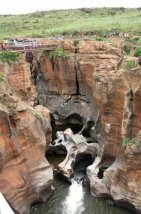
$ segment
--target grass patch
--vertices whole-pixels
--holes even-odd
[[[102,37],[98,37],[94,40],[99,41],[105,41],[106,39]]]
[[[0,61],[3,62],[11,63],[12,62],[17,62],[19,59],[19,54],[17,52],[3,51],[4,52],[0,52]]]
[[[38,119],[42,120],[43,118],[43,113],[38,111],[32,111],[32,115]]]
[[[62,48],[58,48],[54,51],[52,51],[49,53],[49,57],[50,59],[54,59],[54,60],[58,58],[59,57],[67,58],[68,56],[64,49]]]
[[[91,32],[93,35],[97,32],[117,32],[136,33],[140,36],[141,18],[141,10],[135,9],[131,9],[109,8],[95,8],[87,10],[81,9],[69,10],[47,11],[28,14],[22,15],[0,15],[0,37],[3,38],[28,37],[33,37],[37,36],[43,37],[53,35],[75,35],[75,33],[84,33]],[[101,35],[98,36],[102,37]]]
[[[129,60],[131,61],[127,61],[126,64],[126,69],[131,69],[135,67],[136,67],[135,61],[133,60]]]
[[[136,48],[134,55],[136,57],[137,57],[141,56],[141,47],[137,47],[139,48]]]
[[[139,38],[137,42],[137,45],[141,45],[141,38]]]
[[[124,138],[122,142],[122,146],[125,147],[130,146],[128,145],[132,145],[133,142],[132,141],[130,138]]]
[[[125,53],[128,55],[130,54],[131,48],[130,46],[125,45],[124,48]]]

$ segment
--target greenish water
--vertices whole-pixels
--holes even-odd
[[[55,190],[51,197],[50,198],[47,203],[43,203],[37,204],[32,206],[31,210],[31,214],[129,214],[133,213],[124,208],[115,206],[110,200],[106,200],[101,198],[95,198],[91,196],[88,190],[88,188],[84,187],[82,187],[82,183],[78,184],[75,182],[71,183],[73,184],[71,185],[64,181],[57,178],[55,180]]]

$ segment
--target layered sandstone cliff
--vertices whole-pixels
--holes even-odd
[[[31,81],[30,68],[29,64],[25,60],[21,54],[20,63],[2,64],[0,65],[1,71],[4,77],[0,83],[0,190],[16,213],[29,213],[31,204],[35,201],[45,201],[50,195],[52,191],[51,187],[53,180],[53,173],[51,168],[45,157],[45,152],[49,143],[51,142],[51,137],[50,114],[49,110],[41,106],[33,107],[34,102],[36,95],[34,86]]]
[[[140,211],[140,170],[140,166],[135,164],[140,162],[140,155],[132,152],[132,148],[125,150],[122,146],[122,142],[125,137],[134,138],[141,128],[140,116],[141,114],[140,101],[141,89],[140,85],[141,77],[141,69],[136,58],[126,56],[121,47],[110,43],[89,41],[80,41],[77,45],[70,41],[64,41],[61,46],[66,50],[68,57],[62,57],[50,58],[50,53],[45,52],[38,57],[38,62],[35,55],[33,66],[33,74],[37,73],[35,79],[38,95],[39,103],[49,108],[53,114],[56,125],[66,123],[72,123],[79,124],[81,119],[82,126],[89,120],[95,121],[95,127],[97,134],[102,140],[102,145],[99,144],[100,153],[98,153],[93,165],[88,169],[87,173],[90,180],[90,185],[92,194],[98,196],[109,196],[124,205],[130,204],[133,209]],[[130,61],[134,61],[134,65],[131,69],[130,65]],[[102,176],[98,176],[102,170]]]
[[[79,125],[79,131],[78,135],[83,142],[78,142],[78,145],[73,148],[73,153],[71,154],[65,139],[64,145],[67,149],[68,154],[65,160],[60,166],[61,170],[69,176],[68,167],[70,171],[78,153],[87,153],[93,156],[94,163],[87,168],[87,173],[90,183],[91,193],[95,196],[108,196],[119,202],[125,206],[130,206],[137,211],[141,212],[140,203],[141,199],[140,178],[140,143],[136,144],[136,141],[125,149],[122,145],[122,141],[125,137],[134,138],[141,129],[141,123],[140,119],[141,111],[140,101],[141,91],[141,69],[137,62],[137,58],[126,56],[121,47],[107,42],[81,41],[77,43],[73,41],[59,41],[59,46],[64,49],[67,55],[52,57],[55,51],[37,51],[34,53],[29,53],[26,58],[28,63],[25,60],[25,56],[21,55],[20,62],[15,64],[1,64],[0,67],[5,76],[5,80],[0,83],[0,153],[0,190],[4,195],[16,211],[20,213],[28,212],[32,202],[39,200],[46,200],[49,196],[51,192],[51,186],[53,178],[52,170],[45,158],[45,153],[51,141],[50,111],[52,115],[52,126],[66,124]],[[95,124],[89,137],[83,128],[91,121]],[[130,68],[128,63],[132,60],[135,62],[134,67]],[[76,137],[72,137],[74,146]]]

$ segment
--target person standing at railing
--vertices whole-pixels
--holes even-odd
[[[37,40],[33,41],[33,48],[35,48],[36,50],[37,46],[37,41],[35,41]]]
[[[2,51],[5,51],[5,48],[3,44],[1,44],[1,47]]]

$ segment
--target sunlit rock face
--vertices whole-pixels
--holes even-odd
[[[39,105],[33,108],[33,106],[36,95],[35,86],[32,84],[29,66],[21,55],[20,63],[10,65],[6,64],[1,66],[1,72],[3,72],[4,78],[0,83],[0,190],[16,213],[29,213],[30,205],[35,201],[45,201],[50,195],[52,191],[51,187],[53,180],[53,171],[45,157],[45,153],[51,141],[50,111]]]
[[[96,120],[98,112],[94,102],[92,98],[93,96],[93,71],[94,67],[87,59],[86,65],[80,65],[82,59],[83,60],[81,54],[74,53],[74,46],[70,45],[72,46],[67,46],[68,56],[70,57],[65,58],[59,57],[53,60],[48,57],[49,53],[43,53],[40,58],[38,65],[37,66],[36,59],[33,65],[33,77],[37,72],[36,79],[36,84],[38,92],[38,97],[40,104],[41,104],[49,108],[55,118],[56,124],[64,123],[71,114],[77,114],[81,116],[85,120],[92,115]],[[63,46],[66,47],[66,41]],[[88,73],[86,72],[89,68]],[[89,72],[89,77],[87,76]],[[84,71],[81,70],[84,69]]]
[[[42,52],[30,53],[26,63],[24,54],[21,54],[19,63],[4,64],[0,64],[0,69],[4,76],[4,81],[0,82],[0,171],[0,190],[4,195],[14,209],[20,213],[28,213],[31,203],[38,200],[46,200],[49,196],[51,192],[51,186],[53,178],[52,170],[45,158],[45,153],[51,142],[50,111],[52,115],[52,126],[67,124],[76,125],[77,131],[63,133],[57,137],[67,136],[67,140],[63,137],[62,143],[65,147],[68,154],[64,162],[59,165],[60,169],[64,175],[70,177],[73,169],[73,162],[75,162],[79,154],[89,153],[93,158],[94,163],[87,168],[87,175],[90,182],[91,194],[97,196],[109,196],[117,201],[126,203],[132,205],[131,207],[139,211],[141,198],[140,183],[140,146],[135,144],[124,150],[121,142],[125,137],[134,138],[141,128],[140,114],[141,116],[141,101],[140,103],[141,92],[140,81],[141,83],[140,67],[137,63],[137,58],[129,59],[124,53],[120,46],[115,47],[115,45],[107,42],[81,41],[76,44],[73,40],[67,41],[58,41],[59,45],[66,49],[67,57],[58,57],[51,59],[48,52]],[[134,59],[135,63],[134,69],[128,68],[127,62]],[[93,127],[88,135],[88,121],[92,121]]]
[[[127,67],[127,60],[121,48],[114,47],[112,44],[104,42],[84,41],[80,41],[75,47],[71,41],[66,41],[61,43],[66,50],[68,58],[58,57],[50,60],[49,53],[45,52],[39,56],[35,56],[33,63],[33,67],[32,71],[38,92],[39,103],[49,108],[56,119],[56,123],[63,123],[67,117],[74,113],[79,114],[86,122],[89,117],[93,118],[95,122],[99,119],[101,127],[101,131],[105,137],[106,141],[110,143],[116,142],[116,144],[120,143],[122,138],[130,135],[135,136],[140,129],[141,124],[139,119],[140,111],[139,96],[140,98],[140,67],[137,63],[137,59],[133,57],[132,58],[135,62],[135,68],[129,69]]]
[[[107,42],[81,41],[74,45],[72,41],[62,41],[61,45],[66,49],[68,56],[67,58],[58,57],[55,59],[51,60],[47,53],[43,53],[40,57],[35,56],[32,71],[34,75],[38,94],[39,103],[49,108],[54,118],[56,125],[66,123],[72,114],[79,115],[82,120],[82,126],[86,124],[89,119],[94,120],[96,133],[102,138],[102,147],[100,144],[98,157],[95,160],[94,165],[88,168],[87,174],[90,180],[91,191],[93,195],[110,196],[116,200],[121,202],[124,201],[124,204],[132,204],[135,209],[140,210],[139,203],[141,196],[140,191],[136,192],[139,186],[139,168],[134,168],[131,174],[128,164],[132,158],[132,162],[131,166],[133,166],[136,159],[140,160],[137,154],[129,154],[128,150],[124,151],[122,147],[122,141],[125,137],[134,138],[141,128],[141,120],[140,122],[141,108],[140,103],[141,89],[140,85],[141,79],[140,75],[141,71],[140,67],[137,62],[137,58],[125,56],[125,55],[121,47]],[[132,69],[127,66],[131,59],[135,62],[135,66]],[[79,123],[77,119],[75,123]]]
[[[0,166],[1,173],[0,174],[0,191],[2,192],[13,208],[21,213],[28,212],[30,205],[33,201],[40,200],[45,201],[49,196],[51,192],[51,186],[53,178],[53,174],[51,168],[47,162],[44,156],[46,147],[46,141],[50,141],[49,137],[50,137],[51,130],[48,124],[48,117],[46,120],[42,121],[33,116],[28,112],[23,112],[19,114],[19,118],[15,119],[10,117],[6,112],[2,111],[0,113],[0,121],[1,125],[0,132],[1,130],[0,143],[0,155],[1,159]],[[46,133],[49,136],[46,139]]]

